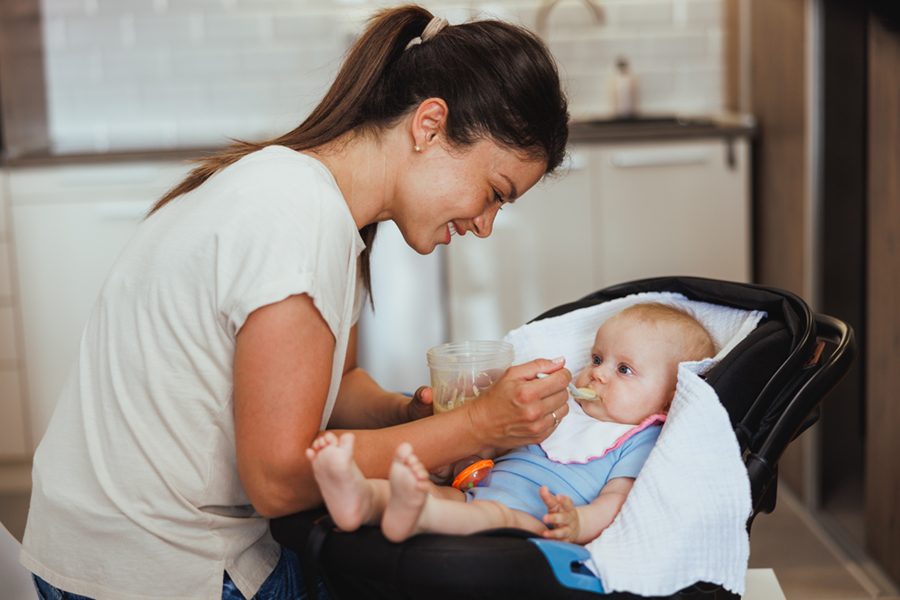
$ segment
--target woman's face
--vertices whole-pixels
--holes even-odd
[[[488,140],[482,140],[462,149],[452,149],[441,143],[430,144],[420,152],[413,153],[410,165],[396,188],[395,209],[392,216],[408,245],[421,254],[429,254],[439,244],[449,244],[451,240],[451,228],[461,235],[471,233],[479,237],[489,237],[500,207],[512,202],[539,181],[546,169],[545,161],[524,158],[522,155]]]

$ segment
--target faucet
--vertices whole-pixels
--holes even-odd
[[[536,31],[539,36],[546,39],[547,29],[547,23],[551,10],[562,0],[542,0],[541,4],[537,11],[536,18]],[[599,25],[605,23],[605,10],[594,0],[581,0],[591,12],[594,18],[595,23]]]

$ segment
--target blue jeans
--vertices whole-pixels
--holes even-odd
[[[328,596],[321,579],[316,582],[317,598],[309,599],[303,578],[300,572],[296,554],[287,548],[282,548],[281,555],[276,567],[259,589],[253,600],[328,600]],[[35,586],[40,600],[92,600],[87,597],[63,591],[51,585],[36,575],[33,575]],[[226,572],[223,577],[222,600],[246,600]]]

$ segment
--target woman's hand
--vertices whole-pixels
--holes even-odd
[[[541,535],[546,538],[576,543],[580,536],[580,521],[578,512],[571,499],[567,496],[560,494],[555,495],[550,492],[547,486],[541,486],[539,495],[547,507],[547,513],[543,518],[544,524],[550,528]]]
[[[474,435],[487,447],[506,449],[542,441],[551,433],[568,411],[566,386],[571,379],[571,373],[563,368],[564,360],[537,359],[530,362],[511,367],[502,377],[476,399],[468,401],[461,409],[467,411]],[[537,373],[546,373],[548,377],[537,379]]]
[[[415,392],[405,408],[405,415],[401,422],[409,422],[433,415],[433,391],[431,387],[427,386],[420,386]]]

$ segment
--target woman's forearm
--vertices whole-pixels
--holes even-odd
[[[355,367],[346,372],[342,378],[337,400],[329,422],[329,429],[370,429],[388,427],[405,422],[403,412],[410,399],[402,394],[384,390],[361,368]]]
[[[353,430],[356,438],[355,451],[355,460],[365,475],[369,477],[386,478],[397,446],[403,442],[409,442],[417,455],[428,470],[448,464],[481,451],[486,446],[473,427],[467,411],[459,409],[453,411],[387,428],[381,429]]]

